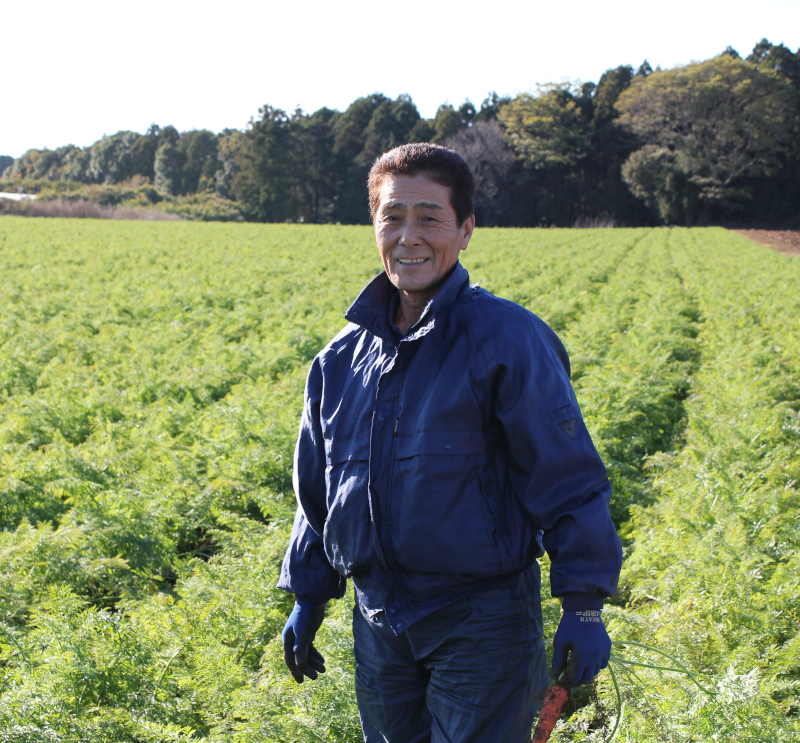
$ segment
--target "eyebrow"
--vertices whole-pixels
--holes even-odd
[[[440,210],[444,210],[444,207],[434,202],[417,202],[414,208],[424,208]],[[405,202],[400,201],[396,201],[383,205],[383,209],[391,209],[400,208],[406,206]]]

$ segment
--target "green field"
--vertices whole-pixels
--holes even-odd
[[[298,688],[283,669],[278,637],[291,600],[274,586],[292,518],[291,460],[306,370],[315,353],[343,324],[342,313],[380,264],[370,227],[47,220],[2,217],[0,232],[0,743],[142,741],[359,741],[348,625],[352,596],[332,605],[318,644],[330,662],[324,679]],[[732,233],[711,229],[478,230],[464,260],[473,281],[536,312],[556,329],[571,355],[576,393],[614,485],[613,513],[626,547],[620,594],[605,611],[612,638],[657,646],[696,672],[695,679],[655,668],[672,662],[632,645],[618,652],[643,666],[615,667],[625,710],[617,741],[791,741],[800,729],[800,261],[752,244]],[[617,693],[608,671],[578,698],[572,716],[553,741],[606,740],[617,721]],[[547,633],[556,630],[558,601],[544,601]]]

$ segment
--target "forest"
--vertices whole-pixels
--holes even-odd
[[[191,219],[269,222],[367,224],[369,219],[364,193],[365,177],[374,158],[393,146],[410,141],[436,141],[460,151],[478,177],[477,222],[482,226],[693,225],[701,224],[794,225],[800,216],[800,53],[763,40],[744,59],[730,47],[715,58],[667,70],[623,65],[606,71],[597,82],[545,84],[512,98],[490,93],[480,105],[442,103],[433,119],[422,118],[409,95],[391,99],[377,92],[354,101],[346,110],[284,111],[265,104],[243,129],[177,131],[174,127],[153,124],[145,134],[122,130],[84,148],[68,145],[52,150],[29,150],[18,158],[0,157],[0,190],[38,194],[41,199],[87,200],[110,206],[158,209]]]

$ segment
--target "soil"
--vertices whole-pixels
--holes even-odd
[[[757,243],[771,248],[783,253],[800,257],[800,230],[772,230],[750,229],[733,230],[733,231]]]

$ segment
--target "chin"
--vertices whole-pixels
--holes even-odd
[[[428,275],[426,276],[410,276],[400,273],[396,273],[390,277],[391,282],[400,290],[417,292],[429,289],[435,285],[438,281],[437,277]]]
[[[429,290],[436,284],[436,280],[430,281],[404,281],[401,277],[397,281],[392,281],[392,282],[398,290],[410,292],[423,292]]]

